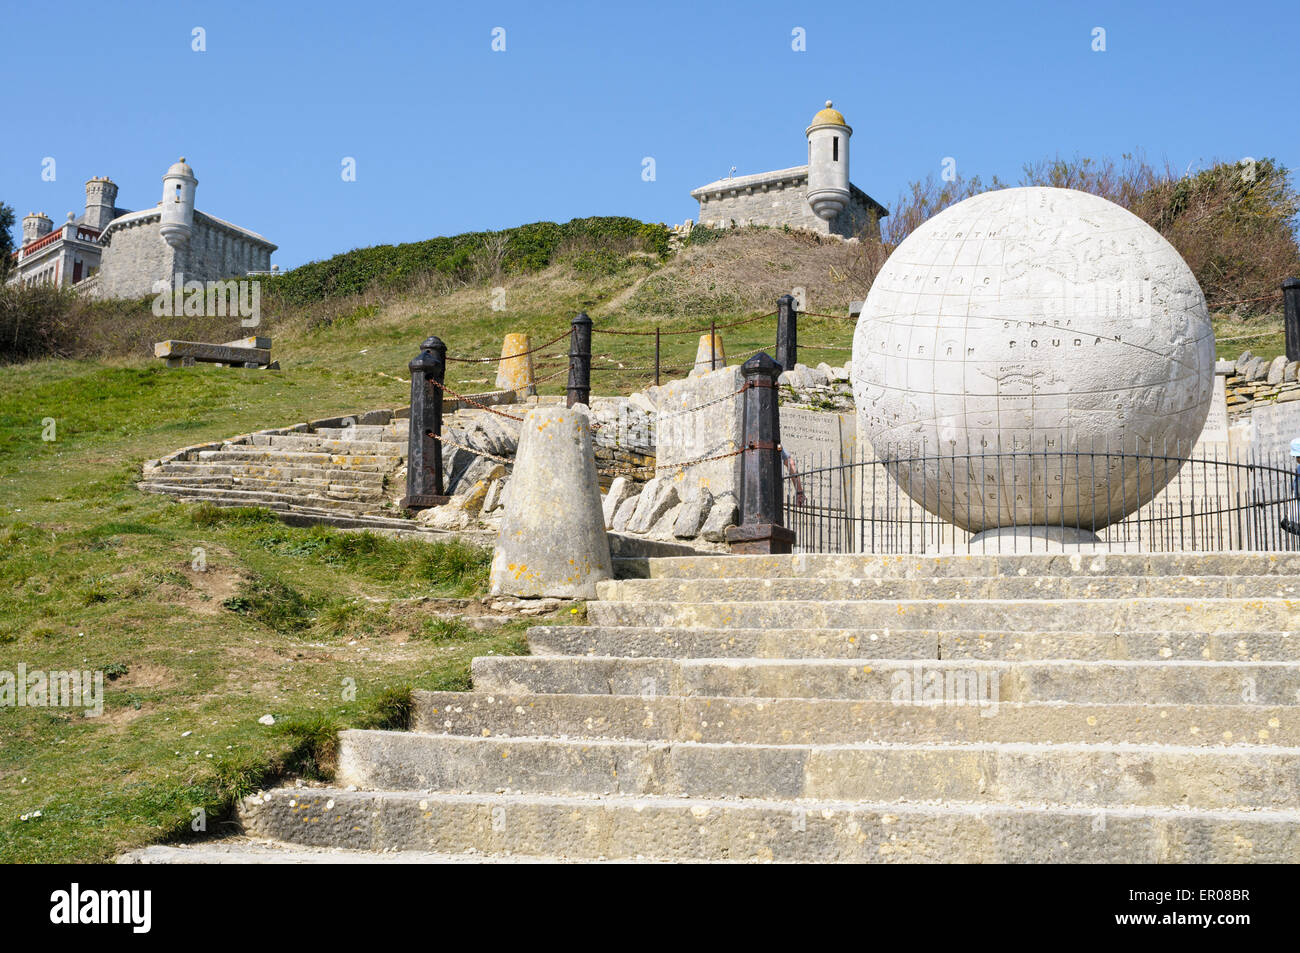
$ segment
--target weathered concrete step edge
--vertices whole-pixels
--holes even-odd
[[[254,477],[284,481],[295,480],[314,481],[323,483],[338,482],[350,482],[382,485],[386,474],[376,469],[365,470],[329,465],[258,463],[246,462],[214,463],[204,462],[167,463],[152,471],[157,476],[177,477],[191,475]]]
[[[262,463],[274,465],[288,464],[345,467],[358,470],[390,470],[395,458],[390,455],[381,456],[370,454],[342,454],[322,452],[256,449],[237,446],[226,449],[197,451],[191,459],[174,461],[159,466],[173,465],[177,463]]]
[[[146,480],[137,483],[137,488],[143,491],[179,497],[185,502],[213,502],[219,505],[242,506],[261,506],[275,508],[277,504],[357,515],[380,515],[381,503],[319,497],[306,494],[294,495],[254,490],[243,490],[231,487],[209,487],[160,483]]]
[[[184,486],[200,490],[240,490],[281,495],[296,499],[377,504],[387,501],[382,487],[363,487],[349,483],[336,484],[305,480],[280,481],[249,477],[175,477],[165,476],[168,485]]]
[[[897,800],[1016,804],[1024,801],[1090,807],[1140,806],[1290,810],[1300,808],[1300,748],[1258,747],[1195,747],[1164,745],[999,744],[925,745],[876,743],[795,745],[721,744],[588,739],[463,737],[406,731],[341,731],[337,783],[368,790],[613,794],[892,802]]]
[[[1300,599],[1300,576],[1264,575],[1242,576],[1130,576],[1108,575],[1081,577],[1004,576],[990,577],[947,577],[919,579],[861,578],[821,580],[795,577],[695,579],[640,579],[603,581],[597,585],[598,600],[614,602],[651,602],[808,601],[993,599],[997,600],[1115,598],[1269,598]]]
[[[676,627],[592,626],[541,626],[528,629],[527,637],[534,655],[687,658],[848,658],[1029,660],[1033,659],[1118,660],[1177,660],[1300,661],[1300,632],[1165,632],[1161,631],[1095,632],[1054,632],[876,628],[838,629],[740,628],[691,629]]]
[[[405,455],[406,445],[384,441],[362,440],[344,440],[316,437],[309,435],[285,435],[275,434],[266,436],[253,435],[246,444],[234,444],[230,446],[267,447],[281,449],[317,451],[348,454],[362,454],[399,457]]]
[[[540,854],[576,859],[629,858],[831,862],[1026,863],[1070,862],[1189,863],[1300,862],[1300,811],[1196,811],[1147,808],[1100,810],[1023,806],[883,804],[629,797],[594,798],[496,795],[431,795],[402,792],[352,792],[336,789],[273,791],[271,799],[244,799],[239,816],[248,833],[291,843],[355,849]]]
[[[1112,553],[1092,555],[1064,554],[881,555],[873,554],[811,554],[776,556],[704,556],[687,558],[669,557],[653,560],[648,568],[651,578],[735,578],[804,577],[824,579],[881,576],[896,578],[925,578],[951,576],[1035,575],[1046,576],[1139,575],[1205,575],[1232,576],[1252,574],[1300,575],[1300,552],[1213,552],[1209,553]]]
[[[357,425],[352,427],[318,427],[313,429],[310,434],[326,438],[345,440],[376,440],[385,442],[406,443],[408,438],[407,428],[396,428],[385,425]]]
[[[638,659],[592,656],[480,656],[470,662],[474,688],[477,692],[814,698],[890,701],[897,697],[922,698],[928,685],[939,684],[946,697],[973,697],[1025,702],[1122,703],[1139,699],[1150,704],[1297,705],[1300,665],[1294,662],[1099,661],[1049,660],[1026,661],[854,659]]]
[[[387,500],[381,487],[362,487],[352,483],[330,484],[307,480],[282,481],[240,476],[186,476],[165,475],[153,479],[164,481],[164,485],[182,487],[195,491],[208,492],[226,490],[236,490],[280,495],[297,500],[336,501],[355,503],[381,504]]]
[[[1143,599],[971,600],[931,601],[926,600],[721,602],[691,603],[655,602],[589,602],[588,620],[597,625],[666,626],[712,628],[720,626],[810,628],[862,627],[993,629],[1045,631],[1082,630],[1114,632],[1132,629],[1178,631],[1212,631],[1219,628],[1300,631],[1300,600],[1272,599]]]
[[[218,492],[207,494],[189,493],[186,488],[170,488],[160,491],[154,486],[139,482],[136,487],[147,492],[162,492],[180,503],[206,503],[223,507],[261,507],[270,510],[284,523],[295,526],[325,525],[348,530],[368,530],[410,538],[435,539],[473,539],[477,545],[491,545],[494,536],[487,532],[441,530],[407,519],[377,515],[373,506],[354,512],[349,501],[301,498],[290,501],[262,501],[242,496],[228,496]]]
[[[923,744],[954,743],[1092,743],[1171,744],[1188,746],[1249,745],[1300,746],[1300,707],[1245,705],[1074,704],[1002,702],[996,707],[942,702],[926,704],[834,699],[594,695],[416,691],[413,695],[412,730],[425,733],[485,737],[558,737],[747,744],[819,744],[871,741]]]
[[[492,855],[469,850],[461,853],[418,851],[371,851],[294,845],[276,841],[237,836],[189,844],[154,845],[125,853],[114,860],[119,864],[164,865],[193,864],[239,865],[282,864],[443,864],[514,863],[525,864],[574,862],[563,858],[508,854]]]

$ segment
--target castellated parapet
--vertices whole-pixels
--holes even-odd
[[[23,218],[22,223],[23,245],[34,242],[48,234],[52,229],[52,221],[45,212],[31,212]]]
[[[116,216],[116,205],[118,186],[106,177],[94,177],[86,182],[86,199],[84,225],[101,232]]]

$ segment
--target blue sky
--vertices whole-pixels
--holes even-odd
[[[1300,166],[1295,0],[1259,0],[1248,5],[1200,2],[874,3],[608,3],[264,2],[118,2],[42,4],[4,0],[0,29],[9,96],[0,166],[0,199],[17,211],[46,210],[57,223],[84,205],[84,180],[106,174],[120,184],[119,205],[136,210],[159,200],[163,170],[183,153],[199,177],[198,208],[261,232],[281,247],[272,260],[284,269],[355,247],[588,215],[621,215],[677,223],[698,214],[689,189],[720,177],[801,164],[806,159],[803,128],[828,97],[854,127],[851,179],[888,207],[907,182],[939,171],[944,157],[954,157],[960,174],[1015,179],[1023,162],[1055,154],[1104,156],[1139,150],[1151,161],[1196,169],[1216,159],[1273,156],[1292,169]],[[356,159],[356,182],[341,179],[343,157]],[[56,181],[40,178],[44,157],[56,158]],[[194,27],[206,31],[206,52],[191,50]],[[1106,52],[1092,51],[1094,27],[1106,30]],[[493,28],[505,28],[505,52],[491,50]],[[656,180],[642,180],[642,160],[654,157]],[[806,51],[791,49],[794,29],[805,31]]]

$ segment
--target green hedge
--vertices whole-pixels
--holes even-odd
[[[548,266],[562,249],[598,249],[607,244],[618,246],[635,245],[639,250],[659,254],[667,252],[669,231],[663,224],[649,224],[627,217],[595,217],[570,220],[566,223],[538,222],[499,232],[474,232],[399,245],[383,245],[349,251],[323,261],[312,262],[265,281],[263,291],[293,305],[361,293],[372,286],[395,287],[422,273],[461,275],[472,269],[474,259],[489,238],[500,233],[508,238],[502,267],[508,273],[534,272]]]

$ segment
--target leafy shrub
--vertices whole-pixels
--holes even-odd
[[[724,234],[723,230],[701,225],[693,227],[682,243],[686,247],[707,245],[716,241]]]
[[[0,286],[0,362],[16,362],[44,356],[69,353],[74,331],[73,311],[76,296],[70,291],[44,286],[25,288],[14,286]]]
[[[1245,164],[1220,162],[1194,175],[1184,175],[1169,167],[1158,169],[1127,153],[1120,160],[1056,157],[1025,165],[1018,185],[1077,189],[1096,194],[1132,211],[1162,234],[1178,250],[1198,280],[1212,310],[1234,309],[1248,314],[1280,310],[1280,279],[1300,271],[1300,252],[1296,237],[1296,219],[1300,198],[1286,169],[1268,157]],[[932,176],[910,183],[881,224],[879,241],[867,236],[851,252],[845,267],[856,287],[866,290],[892,250],[922,223],[957,202],[984,191],[1008,187],[995,176],[987,186],[977,177],[938,183]]]
[[[591,217],[563,223],[538,222],[498,232],[473,232],[399,245],[383,245],[349,251],[264,280],[263,292],[287,304],[296,305],[359,294],[373,287],[391,288],[403,285],[419,274],[436,274],[468,280],[474,272],[477,259],[497,235],[507,237],[499,266],[504,273],[536,272],[552,263],[561,247],[599,249],[605,245],[631,242],[636,249],[655,254],[667,253],[669,231],[665,226],[623,217]]]

